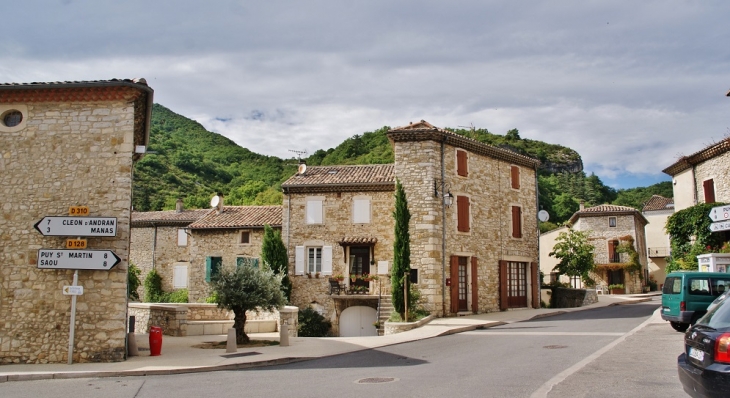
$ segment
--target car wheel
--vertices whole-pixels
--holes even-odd
[[[670,324],[674,330],[678,331],[679,332],[684,332],[689,328],[690,324],[677,322],[670,322]]]

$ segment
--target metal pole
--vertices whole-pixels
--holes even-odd
[[[75,326],[76,304],[76,300],[77,296],[74,294],[71,299],[71,307],[70,330],[69,335],[68,358],[68,363],[70,366],[73,362],[73,352],[74,340]],[[77,286],[78,280],[78,270],[75,270],[73,280],[72,286]]]
[[[408,322],[408,290],[409,272],[405,272],[407,273],[404,276],[404,315],[405,317],[404,322]]]

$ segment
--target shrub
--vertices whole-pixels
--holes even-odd
[[[303,337],[326,337],[331,328],[331,322],[325,319],[324,317],[311,307],[309,307],[300,310],[298,314],[298,336]]]
[[[144,301],[154,303],[163,301],[165,293],[162,288],[162,279],[160,275],[153,269],[147,275],[144,282]]]
[[[132,263],[130,261],[128,268],[128,296],[130,300],[139,301],[140,299],[138,292],[138,289],[141,283],[139,277],[142,271]]]
[[[169,293],[164,293],[165,298],[164,302],[175,303],[188,303],[188,289],[179,289]]]

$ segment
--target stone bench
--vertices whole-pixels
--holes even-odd
[[[204,320],[200,321],[187,321],[187,336],[206,335],[225,335],[229,329],[233,327],[234,321],[232,320]],[[247,333],[262,333],[277,332],[277,320],[247,320],[245,324],[244,331]]]

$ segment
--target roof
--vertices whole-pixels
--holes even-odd
[[[212,210],[209,209],[201,209],[197,210],[186,210],[179,212],[174,210],[166,211],[136,212],[132,212],[131,219],[132,226],[172,225],[186,225],[196,221]]]
[[[394,164],[379,164],[376,165],[317,166],[307,167],[304,173],[297,173],[282,184],[282,188],[290,192],[322,192],[334,189],[341,191],[372,191],[395,190],[395,171]]]
[[[223,211],[219,213],[213,210],[189,226],[190,229],[218,229],[241,228],[263,228],[264,225],[268,225],[278,227],[282,226],[283,210],[282,206],[224,206]]]
[[[626,215],[633,215],[643,221],[644,224],[648,224],[648,220],[637,210],[631,207],[606,204],[586,208],[574,213],[569,220],[569,224],[573,224],[581,217],[611,216]]]
[[[419,122],[392,129],[387,134],[390,139],[397,142],[404,141],[424,141],[428,140],[441,142],[470,151],[477,154],[490,157],[526,167],[535,168],[541,164],[539,160],[528,156],[522,155],[507,149],[499,148],[486,144],[476,140],[459,135],[450,131],[438,128],[423,120]]]
[[[148,86],[144,77],[134,79],[119,79],[84,81],[42,82],[20,83],[0,83],[0,103],[28,103],[51,102],[119,101],[134,102],[136,110],[140,113],[135,112],[134,137],[134,144],[147,146],[149,142],[149,133],[154,90]],[[135,160],[141,158],[144,154],[134,154]]]
[[[730,151],[730,138],[726,138],[715,144],[709,146],[699,151],[688,156],[684,156],[680,158],[673,164],[663,170],[664,173],[674,176],[685,170],[689,169],[691,167]]]
[[[658,195],[654,195],[643,205],[642,212],[650,211],[669,210],[674,210],[674,203],[673,198],[668,198]]]

